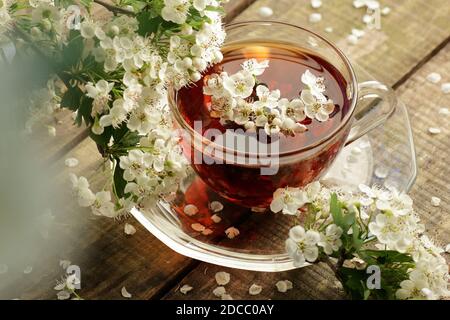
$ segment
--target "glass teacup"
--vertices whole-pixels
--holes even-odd
[[[358,83],[353,68],[344,54],[330,42],[322,37],[304,28],[279,22],[252,21],[226,25],[227,40],[223,49],[225,62],[232,51],[228,49],[234,47],[249,48],[247,58],[264,58],[268,56],[263,47],[254,45],[260,43],[288,46],[297,49],[301,52],[308,52],[332,65],[341,78],[343,101],[341,108],[345,108],[339,121],[330,130],[307,143],[300,143],[299,140],[277,139],[270,136],[264,137],[260,130],[253,134],[238,134],[227,132],[211,133],[204,130],[203,124],[190,121],[180,110],[180,93],[169,89],[169,103],[173,112],[176,126],[185,132],[182,144],[185,155],[191,162],[191,166],[202,180],[220,195],[234,203],[247,207],[258,208],[269,207],[274,191],[281,187],[301,187],[321,178],[336,158],[342,148],[383,123],[394,111],[396,104],[395,94],[387,86],[375,81]],[[290,146],[280,148],[280,143]],[[238,141],[240,136],[247,139]]]

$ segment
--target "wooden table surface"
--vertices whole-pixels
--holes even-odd
[[[254,282],[264,288],[258,299],[341,299],[343,295],[330,269],[322,264],[281,273],[263,273],[224,268],[190,259],[174,252],[163,244],[132,218],[118,221],[93,216],[90,212],[79,207],[70,196],[68,171],[93,179],[93,185],[100,185],[104,180],[96,175],[100,159],[95,146],[80,129],[71,125],[71,114],[61,111],[57,116],[60,121],[56,127],[57,135],[46,147],[46,153],[55,163],[56,178],[68,196],[63,210],[54,213],[56,218],[50,237],[52,249],[42,251],[43,262],[33,266],[33,271],[25,275],[19,272],[22,281],[14,281],[19,276],[0,275],[0,280],[6,288],[0,298],[43,299],[56,299],[55,282],[64,274],[58,262],[64,258],[81,267],[82,287],[79,293],[84,299],[122,299],[121,289],[124,285],[135,299],[216,299],[212,293],[216,285],[213,275],[220,270],[229,272],[232,279],[226,290],[235,299],[252,299],[247,290]],[[418,0],[398,1],[380,0],[381,4],[391,7],[390,15],[382,16],[382,30],[371,30],[353,46],[345,40],[353,28],[365,28],[362,20],[365,10],[353,8],[351,0],[325,0],[321,9],[312,9],[308,0],[232,0],[227,6],[227,21],[259,20],[258,10],[263,6],[272,7],[274,14],[270,19],[306,26],[333,41],[354,61],[363,67],[377,79],[393,87],[408,108],[414,136],[419,170],[417,180],[411,192],[417,210],[427,227],[427,232],[443,245],[450,243],[450,194],[450,140],[449,117],[438,113],[439,108],[450,107],[450,94],[445,95],[438,84],[433,84],[425,79],[430,72],[439,72],[442,76],[441,83],[450,82],[450,4],[448,0]],[[275,282],[285,279],[292,281],[295,288],[283,294],[276,291]],[[81,162],[76,168],[67,168],[63,161],[69,157],[77,157]],[[132,236],[124,235],[124,222],[132,223],[138,231]],[[313,24],[308,21],[311,12],[321,12],[323,21]],[[432,207],[430,200],[433,195],[442,198],[441,207]],[[178,289],[186,283],[195,288],[185,296]],[[428,134],[428,127],[439,127],[443,131],[437,135]],[[324,32],[327,27],[333,27],[333,33]]]

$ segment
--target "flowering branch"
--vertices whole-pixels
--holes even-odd
[[[95,193],[84,177],[71,176],[74,191],[81,206],[90,207],[94,214],[115,217],[125,214],[134,206],[145,208],[152,206],[158,198],[176,190],[179,182],[185,175],[186,161],[182,155],[177,136],[173,132],[171,119],[167,104],[167,86],[178,88],[198,80],[202,71],[221,60],[220,47],[224,40],[225,34],[222,27],[220,9],[221,1],[162,0],[154,1],[150,7],[147,1],[136,1],[132,4],[142,9],[135,13],[99,0],[93,1],[116,13],[106,21],[98,20],[87,12],[82,13],[71,5],[71,1],[55,3],[51,0],[30,0],[26,15],[16,13],[12,0],[0,1],[0,37],[12,30],[36,56],[42,59],[52,67],[46,86],[32,93],[30,99],[30,120],[25,124],[27,132],[31,132],[33,127],[43,115],[63,107],[74,112],[74,121],[78,126],[85,125],[106,163],[104,174],[109,175],[111,183]],[[89,0],[81,3],[89,7]]]
[[[447,287],[449,276],[446,261],[440,254],[444,251],[435,245],[424,233],[424,228],[412,207],[412,201],[408,196],[394,189],[370,188],[361,184],[359,192],[336,187],[328,189],[316,181],[303,189],[295,188],[278,189],[270,206],[273,211],[298,216],[303,223],[292,228],[286,241],[286,249],[296,266],[303,266],[307,262],[313,263],[323,261],[331,268],[349,295],[357,299],[437,299],[450,295]],[[380,278],[374,283],[369,283],[367,271],[378,269]],[[330,257],[337,259],[337,264],[332,263]]]
[[[223,122],[230,121],[243,126],[249,132],[254,132],[258,128],[264,128],[267,135],[277,134],[281,132],[289,135],[306,131],[307,127],[301,123],[306,117],[322,122],[327,121],[335,108],[334,102],[326,97],[325,92],[324,78],[315,76],[309,69],[301,76],[301,80],[306,87],[301,92],[300,97],[290,100],[280,97],[280,90],[270,91],[265,85],[257,83],[257,76],[261,76],[269,65],[269,60],[259,62],[255,59],[251,59],[244,62],[241,70],[233,75],[229,75],[225,72],[208,76],[203,90],[205,95],[211,96],[210,115],[215,118],[220,118]]]

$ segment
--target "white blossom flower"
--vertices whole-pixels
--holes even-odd
[[[105,115],[102,116],[99,121],[100,126],[104,127],[111,126],[114,128],[118,128],[120,124],[126,120],[127,116],[127,107],[125,106],[127,103],[125,100],[120,98],[120,99],[115,100],[113,103],[113,107],[110,109],[109,114]]]
[[[97,192],[95,196],[95,200],[91,206],[92,211],[94,215],[110,217],[114,217],[115,215],[115,208],[114,203],[111,202],[111,195],[109,191],[99,191],[101,192]]]
[[[276,190],[273,196],[273,199],[270,206],[271,211],[275,213],[280,212],[280,211],[284,214],[292,215],[296,215],[299,209],[304,206],[307,201],[307,196],[305,192],[300,190],[297,188],[281,188]]]
[[[159,111],[150,109],[146,106],[140,106],[134,110],[133,110],[127,123],[127,126],[130,130],[139,132],[141,134],[148,134],[152,129],[156,129],[158,125],[161,121],[161,115]]]
[[[252,94],[255,84],[255,80],[254,76],[250,73],[246,71],[241,71],[237,73],[230,76],[226,76],[223,81],[223,86],[229,93],[233,97],[238,97],[243,99],[247,98]]]
[[[119,161],[120,166],[124,171],[124,179],[127,181],[133,181],[143,173],[146,167],[144,157],[144,153],[139,150],[131,150],[127,156],[121,156]]]
[[[269,110],[274,108],[278,106],[278,100],[280,99],[280,95],[281,95],[279,90],[276,90],[270,91],[266,86],[262,85],[258,85],[256,89],[256,93],[258,97],[258,100],[253,103],[254,108],[268,109]]]
[[[259,76],[263,74],[265,70],[269,67],[269,60],[264,60],[260,62],[258,62],[258,60],[253,58],[253,59],[246,60],[242,65],[242,68],[251,74],[255,76]]]
[[[37,23],[49,22],[50,24],[59,21],[60,17],[60,13],[58,9],[54,6],[48,3],[40,3],[37,7],[32,10],[32,22]]]
[[[75,194],[77,195],[78,199],[78,204],[82,207],[88,207],[92,205],[95,201],[96,199],[95,195],[89,188],[89,183],[85,177],[79,177],[79,178],[74,174],[70,174],[70,179],[72,183],[72,188]]]
[[[410,279],[405,280],[400,283],[401,289],[397,290],[396,297],[403,300],[408,299],[422,299],[427,298],[423,290],[427,289],[428,283],[426,278],[424,274],[416,273],[418,272],[414,272],[410,274]]]
[[[301,77],[301,81],[305,84],[314,97],[318,98],[322,97],[325,90],[324,78],[315,76],[308,68],[302,75]]]
[[[325,254],[329,255],[333,253],[334,251],[338,251],[339,249],[342,245],[342,241],[340,238],[343,232],[342,228],[341,228],[334,224],[330,224],[325,230],[325,234],[321,233],[320,236],[320,240],[318,243],[319,246],[323,247]]]
[[[392,212],[395,216],[402,216],[410,213],[413,209],[412,205],[413,203],[412,199],[404,193],[399,193],[396,189],[392,189],[390,195],[389,199],[377,199],[376,204],[377,208],[382,211],[388,211]]]
[[[182,24],[186,21],[188,14],[190,6],[191,5],[189,0],[164,0],[164,6],[162,10],[161,15],[164,20],[173,22],[178,24]]]
[[[114,83],[109,83],[104,80],[99,80],[95,85],[89,81],[85,87],[87,92],[86,95],[94,100],[92,106],[92,110],[91,115],[94,116],[103,113],[107,107],[110,100],[110,92],[114,86]]]
[[[299,267],[304,265],[306,261],[310,262],[314,262],[318,257],[319,252],[317,244],[320,240],[320,235],[317,231],[311,230],[306,231],[302,226],[296,226],[291,228],[289,232],[289,239],[286,240],[286,249],[289,255],[293,258],[295,266]]]
[[[301,99],[305,106],[305,113],[309,118],[319,120],[317,121],[323,122],[328,120],[330,114],[335,110],[335,106],[332,100],[326,99],[323,95],[318,97],[313,94],[311,90],[305,89],[301,91]]]
[[[284,116],[291,118],[296,121],[299,122],[303,121],[306,117],[304,109],[304,105],[302,101],[299,99],[294,99],[290,101],[288,99],[284,98],[278,101],[278,105],[280,108]]]

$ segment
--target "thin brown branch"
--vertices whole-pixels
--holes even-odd
[[[133,12],[123,8],[115,6],[104,1],[100,0],[94,0],[94,3],[96,3],[102,6],[110,11],[114,13],[119,13],[127,15],[135,15]]]

